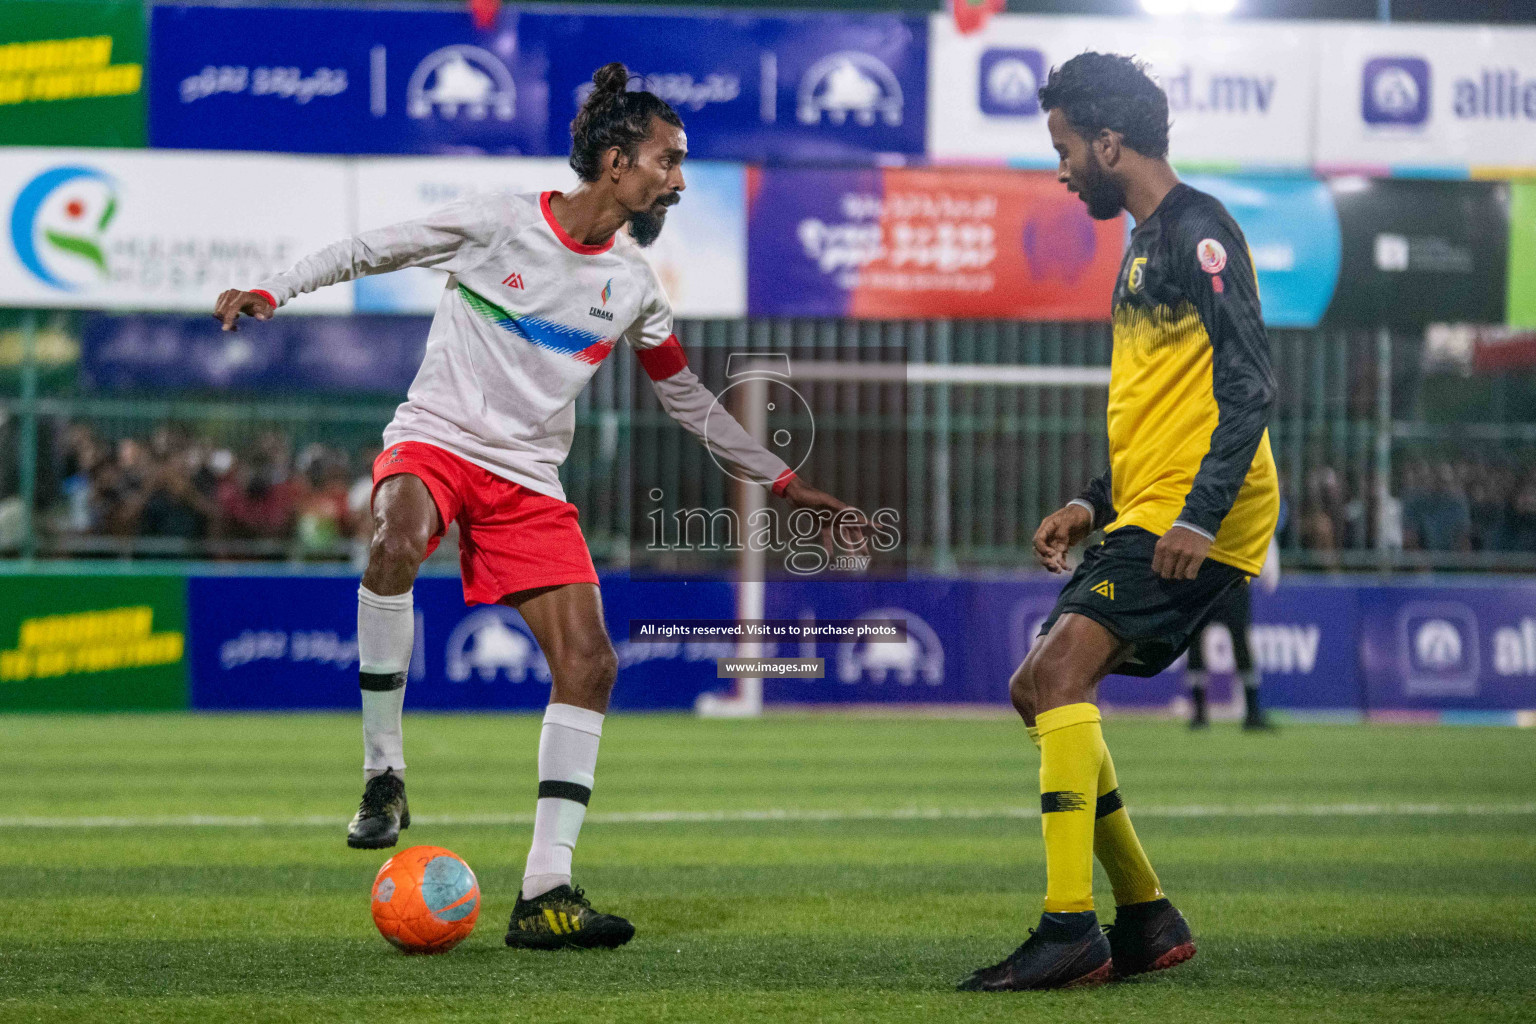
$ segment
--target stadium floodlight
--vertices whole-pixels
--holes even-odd
[[[1154,16],[1173,16],[1196,15],[1219,16],[1228,15],[1234,12],[1237,6],[1237,0],[1140,0],[1143,11]]]

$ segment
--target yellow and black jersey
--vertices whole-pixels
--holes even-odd
[[[1250,253],[1241,231],[1218,199],[1179,183],[1131,234],[1114,294],[1112,370],[1107,414],[1110,468],[1079,496],[1094,509],[1094,524],[1110,531],[1133,525],[1160,536],[1177,522],[1213,538],[1208,557],[1259,574],[1277,521],[1279,502],[1277,473],[1266,428],[1277,392]]]

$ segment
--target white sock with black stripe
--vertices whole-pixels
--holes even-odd
[[[570,884],[573,854],[591,794],[604,714],[570,705],[550,703],[544,716],[538,756],[539,790],[532,843],[526,865],[521,895],[530,900],[561,885]]]
[[[358,592],[358,639],[363,728],[365,752],[365,780],[390,770],[404,774],[402,715],[405,686],[414,644],[414,616],[412,590],[399,595],[379,595],[360,585]]]

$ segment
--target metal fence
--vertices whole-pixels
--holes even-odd
[[[1510,526],[1492,546],[1474,518],[1472,540],[1439,550],[1403,550],[1409,491],[1425,482],[1404,479],[1420,463],[1526,479],[1536,465],[1536,424],[1519,380],[1469,380],[1427,373],[1420,360],[1421,338],[1381,332],[1271,331],[1280,400],[1270,430],[1291,520],[1281,534],[1286,563],[1305,568],[1412,569],[1533,569],[1536,555],[1518,509],[1508,511]],[[904,487],[910,562],[916,568],[1023,567],[1035,526],[1106,465],[1105,393],[1081,387],[908,384],[901,398],[870,382],[804,384],[819,430],[813,482],[859,506],[888,499],[892,479]],[[210,446],[239,451],[274,429],[294,451],[319,443],[353,453],[376,441],[396,399],[352,396],[93,394],[48,379],[38,355],[38,316],[26,314],[13,356],[15,383],[0,400],[0,547],[21,558],[344,559],[356,555],[346,538],[150,537],[131,531],[83,532],[65,524],[61,447],[71,424],[88,423],[104,440],[147,437],[163,424],[178,423]],[[1112,342],[1108,325],[965,321],[682,321],[678,330],[695,370],[713,390],[725,386],[729,354],[783,352],[796,359],[1016,366],[1105,366]],[[731,483],[661,410],[635,360],[622,352],[606,361],[578,402],[576,441],[562,474],[568,496],[581,510],[583,527],[599,562],[624,563],[636,525],[640,485],[661,482],[666,501],[728,505]],[[1475,514],[1477,496],[1462,495]],[[354,457],[352,474],[367,472]]]

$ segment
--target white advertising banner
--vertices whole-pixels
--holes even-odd
[[[1319,106],[1316,163],[1325,167],[1527,167],[1536,165],[1536,28],[1336,24],[1322,37],[1321,94],[1330,100]]]
[[[690,162],[683,167],[687,185],[680,203],[671,209],[661,236],[646,252],[679,317],[734,318],[746,315],[746,225],[744,168],[737,164]],[[578,181],[564,158],[393,158],[361,159],[356,162],[358,229],[365,230],[423,216],[439,207],[472,194],[495,191],[534,192],[571,189]],[[357,307],[360,312],[430,313],[435,309],[447,279],[440,270],[410,269],[357,282]]]
[[[1051,146],[1037,94],[1051,68],[1086,50],[1129,54],[1146,61],[1169,96],[1172,120],[1171,159],[1180,163],[1277,167],[1305,166],[1310,164],[1319,28],[1308,23],[1272,21],[1210,22],[1006,15],[994,17],[981,32],[961,36],[947,13],[930,18],[928,153],[935,159],[1004,159],[1020,165],[1056,166],[1057,158]]]
[[[231,286],[247,287],[306,253],[344,235],[350,228],[346,166],[340,161],[312,158],[84,149],[0,148],[0,207],[7,233],[0,249],[0,304],[37,307],[211,312],[218,293]],[[324,313],[351,312],[353,305],[351,287],[341,286],[295,300],[293,312]]]

